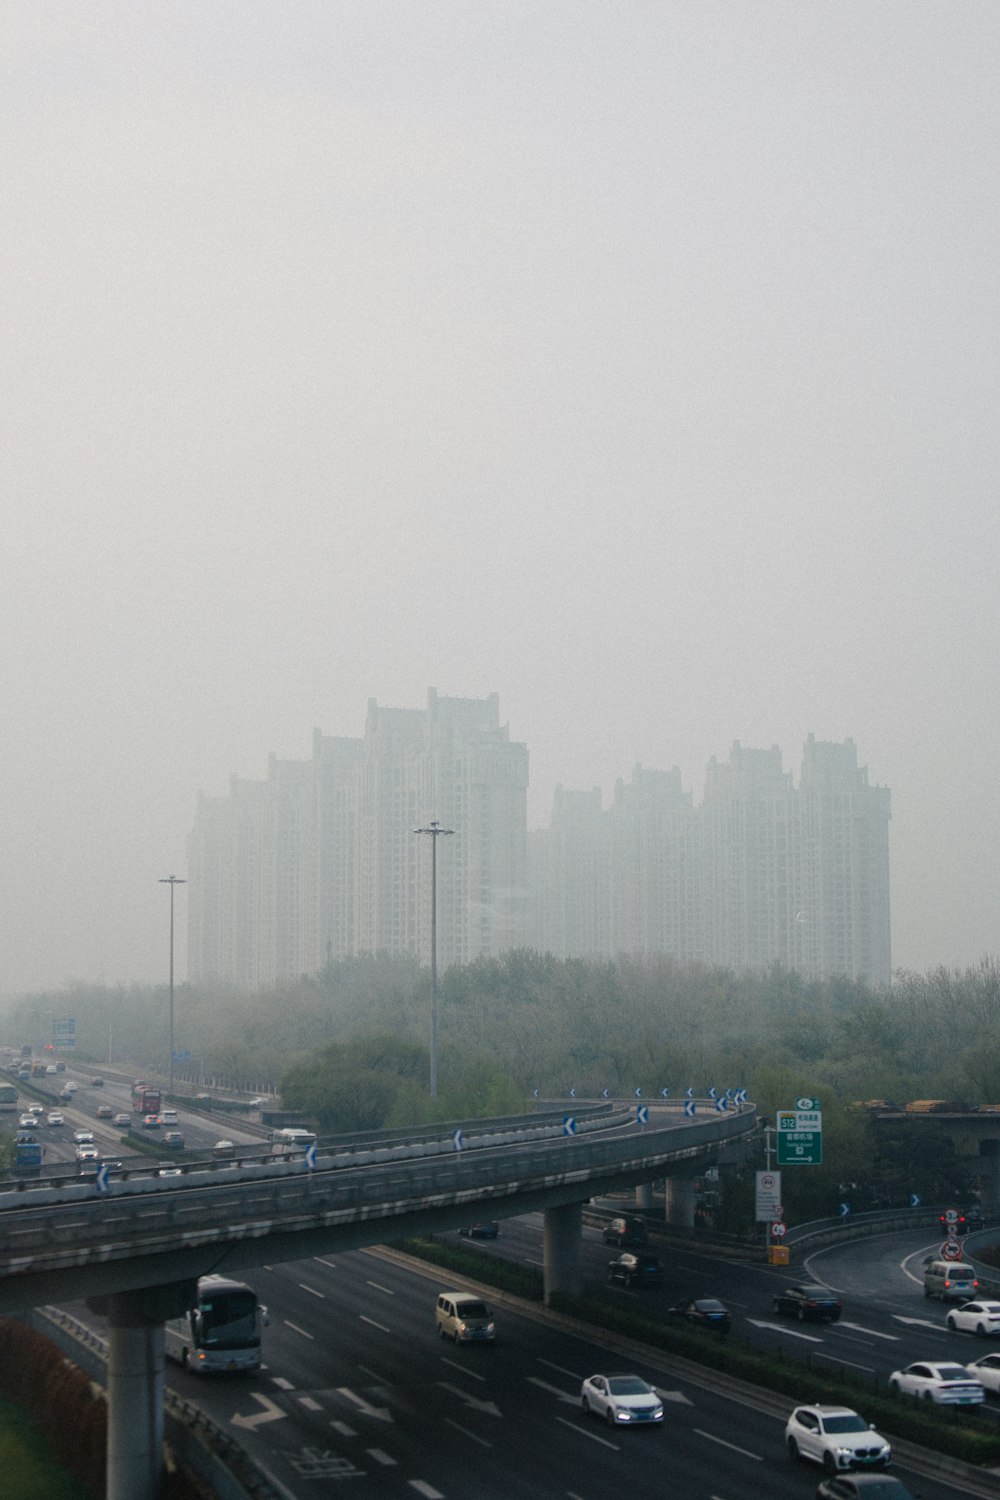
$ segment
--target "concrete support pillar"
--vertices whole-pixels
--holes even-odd
[[[1000,1140],[992,1139],[984,1139],[979,1142],[979,1175],[980,1203],[984,1213],[991,1220],[1000,1215]]]
[[[164,1332],[162,1326],[122,1327],[112,1323],[109,1334],[108,1377],[107,1500],[159,1500],[163,1477],[164,1393]]]
[[[695,1176],[679,1175],[665,1178],[665,1214],[666,1222],[675,1229],[694,1230],[695,1194]]]
[[[187,1282],[90,1300],[90,1305],[109,1319],[107,1390],[108,1410],[106,1500],[160,1500],[164,1475],[164,1322],[192,1306],[197,1294],[197,1283]]]
[[[544,1299],[547,1305],[553,1292],[561,1292],[579,1296],[583,1288],[582,1265],[582,1204],[576,1203],[545,1209],[543,1241],[544,1251]]]
[[[635,1192],[635,1205],[637,1210],[641,1212],[647,1212],[653,1208],[653,1186],[651,1181],[637,1185]]]

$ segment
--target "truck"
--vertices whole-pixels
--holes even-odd
[[[143,1115],[159,1115],[161,1107],[161,1091],[143,1083],[134,1085],[132,1091],[132,1110]]]

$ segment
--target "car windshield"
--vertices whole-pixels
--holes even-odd
[[[825,1299],[829,1298],[831,1294],[823,1287],[812,1285],[806,1285],[797,1289],[801,1294],[813,1299]]]
[[[944,1380],[963,1380],[968,1378],[966,1370],[962,1367],[958,1365],[939,1365],[936,1371],[937,1377]]]
[[[641,1378],[633,1376],[610,1377],[608,1382],[611,1393],[615,1395],[641,1395],[650,1394],[650,1388]]]
[[[706,1312],[721,1312],[725,1311],[723,1304],[718,1299],[699,1299],[694,1305],[700,1310]]]
[[[464,1318],[487,1318],[489,1315],[486,1305],[480,1301],[470,1301],[459,1304],[458,1309],[459,1314]]]
[[[856,1413],[845,1414],[827,1417],[824,1422],[825,1429],[828,1434],[837,1434],[868,1431],[868,1424]]]

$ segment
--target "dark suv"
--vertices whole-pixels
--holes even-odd
[[[662,1285],[664,1273],[662,1264],[656,1255],[649,1253],[624,1252],[616,1259],[608,1263],[607,1278],[610,1283],[620,1282],[629,1288],[635,1285]]]
[[[828,1321],[833,1322],[839,1320],[843,1308],[839,1298],[825,1287],[815,1284],[794,1284],[785,1288],[772,1299],[773,1312],[796,1316],[799,1320]]]
[[[620,1246],[645,1244],[647,1240],[645,1222],[640,1218],[629,1216],[622,1216],[611,1219],[604,1229],[604,1239],[606,1243]]]

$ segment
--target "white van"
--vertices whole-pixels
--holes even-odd
[[[477,1295],[456,1291],[439,1292],[436,1304],[435,1319],[438,1332],[441,1338],[451,1337],[455,1342],[486,1342],[495,1340],[495,1327],[492,1313],[486,1303]]]
[[[272,1154],[278,1156],[301,1155],[311,1146],[316,1144],[316,1136],[314,1132],[300,1128],[283,1128],[272,1131]]]
[[[976,1297],[979,1284],[972,1266],[963,1262],[940,1259],[932,1259],[925,1264],[923,1281],[925,1298],[937,1296],[943,1301],[966,1301]]]

